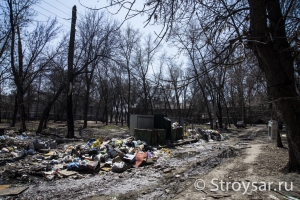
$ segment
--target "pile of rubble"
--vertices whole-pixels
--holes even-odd
[[[7,132],[6,134],[0,137],[0,147],[1,151],[0,155],[1,179],[4,183],[12,179],[17,179],[28,182],[28,175],[42,176],[46,180],[51,180],[76,175],[77,179],[83,176],[79,172],[96,174],[102,171],[110,171],[118,173],[122,172],[132,167],[136,168],[142,165],[153,164],[157,160],[160,151],[142,141],[135,141],[133,137],[127,137],[126,139],[116,138],[104,141],[100,137],[87,141],[73,142],[68,144],[64,143],[58,145],[54,139],[39,138],[25,134],[18,135]]]
[[[208,142],[217,141],[223,141],[229,139],[228,135],[224,133],[223,133],[219,130],[203,129],[205,130],[203,130],[199,128],[194,128],[196,129],[188,129],[187,133],[186,131],[186,136],[189,137],[197,139],[202,139]]]
[[[170,151],[162,146],[153,147],[145,142],[138,140],[136,141],[134,137],[120,138],[115,138],[104,141],[101,137],[91,139],[86,142],[79,140],[69,143],[63,143],[59,142],[59,138],[55,138],[49,139],[41,137],[28,133],[17,134],[12,131],[0,136],[0,163],[1,181],[5,183],[12,179],[24,182],[29,182],[29,175],[44,177],[44,180],[54,180],[58,178],[70,177],[77,178],[82,178],[84,174],[96,174],[102,171],[119,173],[123,172],[132,167],[136,168],[143,165],[149,165],[153,164],[164,154],[170,154]],[[226,135],[214,130],[189,129],[185,134],[185,138],[190,138],[196,140],[202,139],[208,141],[218,140],[220,141],[228,138]]]

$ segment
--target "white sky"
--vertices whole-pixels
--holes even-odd
[[[41,0],[41,3],[34,8],[38,15],[38,16],[35,20],[41,21],[45,21],[48,17],[52,18],[56,17],[62,27],[66,32],[70,30],[70,23],[71,23],[70,19],[72,15],[72,8],[75,4],[77,8],[77,20],[80,20],[80,17],[83,16],[87,9],[79,3],[79,0]],[[138,28],[145,35],[151,33],[155,38],[155,32],[158,33],[161,31],[161,26],[157,25],[148,25],[144,28],[145,22],[148,16],[143,16],[139,15],[127,21],[135,28]],[[95,8],[99,8],[104,6],[108,4],[106,0],[81,0],[82,4],[88,7]],[[112,16],[116,19],[121,22],[124,20],[126,14],[126,10],[122,9],[119,13]],[[177,52],[176,48],[171,48],[164,42],[164,48],[170,56],[175,55]],[[107,9],[112,13],[117,13],[117,6]],[[137,4],[138,7],[143,6],[143,0],[139,0]],[[184,59],[181,55],[180,60]],[[127,25],[124,23],[124,27]]]
[[[88,9],[81,5],[78,0],[41,0],[41,4],[37,5],[35,9],[38,13],[39,17],[46,19],[46,17],[57,17],[59,23],[69,30],[70,25],[70,20],[65,20],[71,18],[72,12],[72,8],[75,4],[77,8],[77,20],[81,20],[80,19]],[[139,16],[134,18],[129,22],[136,28],[140,28],[144,32],[150,32],[154,33],[155,29],[160,30],[158,26],[154,26],[143,28],[143,22],[147,18],[144,16]],[[95,8],[99,8],[107,4],[106,0],[81,0],[82,4],[88,7]],[[114,18],[118,19],[119,21],[123,21],[125,14],[125,10],[122,11],[115,15],[114,14]],[[108,9],[112,13],[116,13],[118,7],[113,7]]]

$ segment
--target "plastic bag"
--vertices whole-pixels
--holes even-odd
[[[113,163],[111,171],[114,172],[118,172],[119,173],[124,172],[127,168],[126,164],[123,162],[117,162]]]
[[[77,162],[73,162],[69,164],[68,163],[67,169],[70,170],[78,170],[79,168],[79,163]]]

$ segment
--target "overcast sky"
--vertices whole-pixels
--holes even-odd
[[[70,21],[72,14],[72,7],[76,4],[77,10],[77,20],[80,20],[80,17],[84,15],[84,14],[88,9],[83,6],[94,8],[99,8],[108,5],[106,0],[80,0],[81,4],[80,4],[78,0],[41,0],[41,3],[34,8],[38,15],[36,20],[41,21],[45,21],[49,17],[53,18],[55,17],[58,19],[59,23],[66,31],[70,31],[70,25],[71,21]],[[161,30],[161,26],[157,25],[149,25],[145,27],[145,22],[148,16],[141,16],[139,15],[127,21],[135,28],[139,28],[141,32],[145,34],[151,33],[155,38],[155,33],[153,32],[159,33]],[[126,14],[126,10],[122,9],[118,14],[113,15],[114,18],[121,22],[124,20]],[[164,49],[170,54],[175,55],[177,52],[175,48],[171,48],[167,47],[167,44],[164,44]],[[117,13],[117,7],[112,7],[107,10],[111,13]],[[136,6],[141,7],[143,6],[143,0],[139,0]],[[126,27],[126,23],[122,26]],[[82,4],[85,6],[80,5]]]
[[[38,13],[40,19],[45,19],[48,17],[56,17],[62,25],[66,28],[70,27],[70,20],[72,13],[72,8],[75,4],[77,8],[77,20],[81,20],[80,19],[88,9],[83,6],[94,8],[99,8],[107,5],[106,0],[81,0],[82,6],[78,0],[70,0],[66,1],[62,0],[42,0],[40,4],[35,7],[35,9]],[[153,33],[160,30],[160,26],[148,26],[143,29],[144,23],[142,23],[146,20],[146,16],[138,16],[130,20],[130,22],[135,28],[139,28],[142,32],[146,33],[150,32]],[[121,10],[118,14],[113,15],[115,19],[119,20],[121,23],[124,19],[126,12],[125,10]],[[112,7],[108,9],[111,13],[117,13],[117,7]],[[139,1],[141,6],[143,1]]]

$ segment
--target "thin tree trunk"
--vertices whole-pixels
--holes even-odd
[[[0,74],[0,124],[2,121],[2,117],[1,113],[2,111],[1,106],[2,108],[1,104],[2,106],[2,94],[1,81],[2,78]],[[0,58],[2,54],[0,52]]]
[[[108,102],[105,98],[105,109],[104,107],[105,111],[105,124],[108,125],[108,104],[107,106]]]
[[[90,91],[90,84],[88,80],[87,85],[87,87],[85,95],[84,111],[84,123],[83,128],[87,128],[87,124],[88,118],[87,120],[88,114],[89,101]]]
[[[131,81],[130,70],[128,70],[128,107],[127,120],[127,124],[129,128],[130,126],[130,119],[131,105],[130,107],[131,103]],[[129,63],[127,63],[127,67],[129,68]]]
[[[12,71],[13,71],[14,79],[15,83],[17,83],[17,79],[18,75],[15,66],[15,27],[14,18],[13,5],[12,1],[9,1],[10,17],[11,35],[10,55],[10,59]],[[15,103],[14,110],[11,127],[15,127],[18,110],[18,104],[17,100],[18,96],[18,91],[17,89],[17,93],[15,97]]]
[[[37,102],[35,116],[36,116],[36,120],[38,120],[38,114],[39,108],[40,98],[40,94],[41,84],[42,86],[41,81],[41,76],[39,76],[39,84],[37,94]]]
[[[44,110],[41,117],[38,128],[36,132],[37,134],[42,132],[43,124],[45,123],[46,125],[47,119],[48,117],[52,107],[57,99],[58,99],[62,92],[65,87],[65,84],[62,84],[56,93],[54,97],[48,104]],[[48,127],[46,126],[48,125],[44,126],[44,127]]]
[[[17,117],[18,109],[18,95],[15,95],[14,101],[15,99],[14,105],[14,109],[12,121],[11,127],[15,127]]]
[[[223,117],[222,106],[220,100],[220,94],[218,94],[217,104],[218,110],[218,116],[217,114],[218,120],[219,128],[223,128]]]

